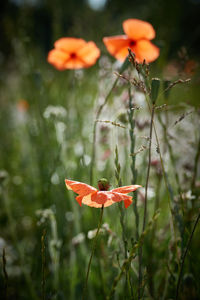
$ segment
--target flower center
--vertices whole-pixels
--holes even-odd
[[[132,40],[130,43],[130,47],[131,47],[135,46],[136,42]]]
[[[76,58],[76,53],[72,52],[70,55],[71,60],[72,59]]]

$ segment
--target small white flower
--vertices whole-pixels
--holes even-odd
[[[98,229],[96,229],[88,231],[87,237],[89,238],[87,239],[92,239],[96,236],[97,230]],[[99,233],[102,233],[103,231],[103,229],[100,229]]]
[[[48,119],[52,117],[64,117],[62,118],[66,117],[67,113],[66,109],[62,106],[55,106],[52,105],[48,106],[45,110],[43,114],[44,118]]]
[[[58,174],[56,172],[52,174],[51,179],[51,183],[55,185],[57,185],[61,182],[60,181]]]
[[[83,145],[81,142],[77,142],[74,147],[74,151],[77,156],[79,156],[83,155],[84,152]]]
[[[75,245],[82,243],[85,239],[85,234],[83,233],[79,233],[79,234],[72,238],[72,244]]]

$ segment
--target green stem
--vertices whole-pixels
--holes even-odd
[[[153,122],[155,109],[155,105],[153,103],[151,114],[150,132],[149,137],[149,151],[148,162],[148,166],[146,178],[145,192],[144,207],[143,226],[143,231],[144,231],[146,226],[147,212],[147,205],[148,187],[149,179],[151,163],[151,154],[152,136]],[[138,296],[138,300],[141,298],[140,292],[141,288],[142,278],[142,260],[143,252],[141,247],[139,250],[139,262],[140,260],[139,269],[139,279]]]
[[[130,153],[134,153],[135,151],[135,145],[136,141],[134,133],[135,125],[135,120],[133,119],[134,113],[132,97],[131,92],[131,85],[129,85],[129,90],[128,88],[129,96],[129,109],[128,116],[130,128],[129,132],[131,144],[130,147]],[[133,210],[135,215],[136,238],[137,241],[139,238],[139,217],[137,205],[137,192],[135,192],[135,202],[133,206]],[[132,156],[131,168],[132,176],[132,184],[135,184],[137,181],[137,171],[135,166],[136,158],[135,156]],[[138,251],[139,259],[138,257],[139,267],[138,287],[138,295],[140,298],[139,293],[141,282],[141,270],[142,272],[141,265],[141,250],[139,247]]]
[[[92,259],[96,248],[97,240],[98,235],[101,227],[103,215],[104,207],[104,205],[102,205],[100,217],[97,230],[96,234],[94,238],[92,250],[88,265],[86,277],[85,283],[83,291],[83,295],[82,299],[84,300],[86,295],[87,289],[87,287],[89,275]]]
[[[147,203],[148,187],[149,177],[150,173],[151,161],[151,150],[152,140],[152,136],[153,122],[155,109],[155,105],[152,106],[151,119],[150,127],[149,144],[149,151],[148,162],[148,166],[146,180],[145,191],[144,208],[143,226],[143,232],[144,230],[146,225],[147,211]]]

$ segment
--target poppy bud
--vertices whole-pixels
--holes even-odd
[[[171,81],[167,80],[164,80],[163,84],[164,92],[165,99],[168,99],[169,98],[170,90],[169,85],[170,87]]]
[[[157,99],[160,85],[160,79],[156,78],[152,78],[151,85],[151,99],[153,104],[155,104],[155,103]]]
[[[103,178],[98,181],[98,186],[100,191],[107,191],[108,190],[110,185],[109,184],[108,180],[105,178]]]

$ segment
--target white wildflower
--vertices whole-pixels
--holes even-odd
[[[50,105],[49,107],[48,105],[43,114],[44,118],[48,119],[52,117],[64,117],[62,118],[66,117],[67,113],[66,109],[62,106],[56,106]]]
[[[75,245],[82,243],[85,239],[85,234],[83,233],[79,233],[79,234],[72,238],[72,244]]]

